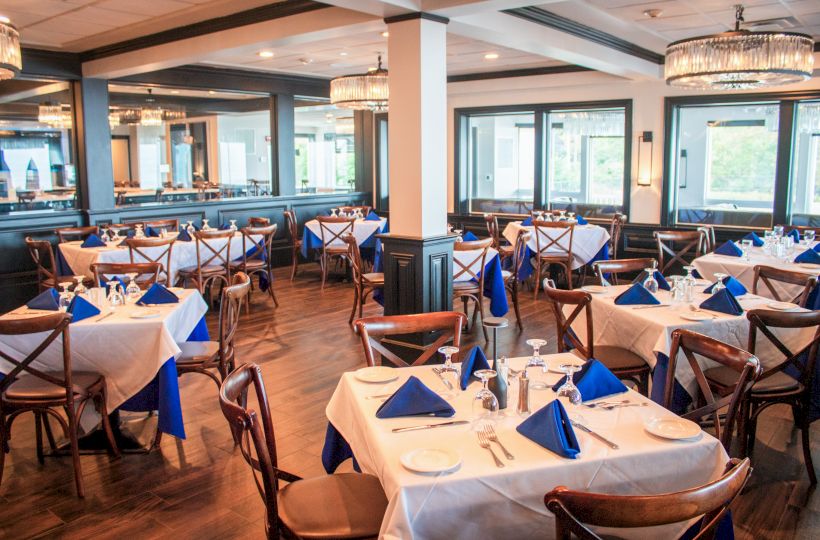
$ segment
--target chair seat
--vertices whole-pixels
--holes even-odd
[[[240,270],[244,269],[249,271],[254,270],[264,269],[267,265],[266,261],[258,259],[251,259],[245,262],[243,261],[235,261],[230,263],[230,267],[233,269]]]
[[[387,505],[387,500],[378,479],[372,475],[353,473],[345,473],[321,476],[293,482],[280,489],[278,493],[279,517],[289,530],[301,538],[358,538],[378,535]]]
[[[779,392],[800,390],[802,386],[798,381],[782,372],[777,372],[772,375],[755,383],[752,389],[752,395]],[[708,380],[723,386],[732,387],[736,384],[738,377],[738,373],[725,366],[720,366],[705,370],[704,374]]]
[[[514,252],[514,247],[510,245],[500,245],[497,250],[502,257],[505,257],[512,256]]]
[[[66,392],[64,387],[56,385],[32,375],[22,375],[12,383],[3,395],[5,401],[22,401],[31,400],[44,401],[65,400]],[[72,372],[72,385],[74,394],[84,396],[89,395],[89,389],[100,382],[104,377],[98,373],[88,372]],[[63,372],[48,372],[46,374],[62,379]]]
[[[362,274],[362,279],[370,284],[384,284],[384,273],[378,272],[373,272],[369,273]]]
[[[348,251],[347,246],[325,246],[324,250],[327,254],[336,255],[346,255]]]
[[[201,275],[212,275],[223,274],[227,271],[225,267],[220,265],[209,265],[201,267]],[[196,265],[191,267],[185,267],[178,270],[178,274],[189,275],[195,275],[199,273]]]
[[[648,364],[638,355],[629,350],[614,346],[600,346],[596,345],[594,348],[594,357],[611,370],[619,370],[649,368]]]
[[[176,360],[177,364],[203,363],[215,358],[219,351],[219,343],[212,341],[190,341],[192,342],[177,343],[182,352]]]
[[[478,283],[471,281],[460,281],[456,282],[453,282],[453,289],[454,293],[480,292],[479,285]]]

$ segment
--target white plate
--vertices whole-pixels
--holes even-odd
[[[357,370],[354,375],[359,381],[370,383],[384,383],[392,381],[398,378],[398,373],[396,369],[385,366],[373,366],[371,367],[367,367]]]
[[[148,309],[146,310],[141,310],[136,312],[129,315],[130,318],[135,319],[149,319],[158,317],[162,314],[160,311],[152,309]]]
[[[577,366],[582,366],[587,362],[580,358],[568,358],[566,359],[549,359],[548,371],[554,373],[566,374],[560,370],[560,366],[563,365],[569,364]]]
[[[797,305],[792,303],[786,302],[771,302],[767,304],[767,308],[768,307],[775,310],[786,311],[794,309],[798,307]]]
[[[608,288],[604,286],[598,285],[591,285],[587,286],[583,286],[581,289],[586,292],[593,294],[603,294],[608,292]]]
[[[459,453],[451,449],[435,448],[424,448],[410,451],[403,454],[400,458],[402,465],[406,468],[411,471],[422,473],[440,473],[452,471],[458,467],[461,463],[461,457]]]
[[[691,439],[699,436],[702,431],[699,425],[692,421],[680,418],[675,418],[667,417],[665,418],[653,418],[646,422],[644,426],[647,432],[662,438],[674,440],[678,440]]]
[[[699,321],[710,320],[714,317],[712,315],[698,312],[690,312],[686,313],[681,313],[680,315],[683,319],[691,321]]]

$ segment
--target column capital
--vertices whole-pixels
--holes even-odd
[[[420,19],[427,20],[444,24],[448,24],[450,20],[446,17],[426,12],[411,12],[409,13],[397,15],[385,18],[384,21],[387,24],[402,22],[404,21]]]

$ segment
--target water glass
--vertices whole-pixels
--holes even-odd
[[[82,296],[88,300],[88,292],[87,288],[83,284],[84,279],[84,275],[78,275],[73,277],[75,281],[74,296]]]
[[[459,352],[459,348],[452,346],[442,346],[437,351],[445,356],[445,363],[440,367],[442,378],[450,382],[452,386],[452,390],[445,384],[446,389],[445,398],[455,396],[455,388],[457,388],[460,383],[459,370],[452,362],[452,356]]]
[[[146,238],[145,237],[145,235],[142,224],[136,224],[135,227],[135,238],[140,239]]]
[[[712,290],[713,295],[721,290],[726,288],[724,282],[728,274],[720,273],[715,273],[716,284],[714,286]]]
[[[196,231],[196,229],[193,224],[193,221],[189,220],[188,219],[186,230],[190,236],[194,236],[193,235]]]
[[[457,235],[456,242],[461,242],[463,241],[462,232],[464,232],[460,229],[454,229],[453,232],[454,233]]]
[[[525,369],[531,367],[539,367],[542,369],[542,373],[546,373],[548,368],[547,362],[540,356],[540,348],[546,345],[548,341],[541,339],[529,339],[525,343],[533,348],[533,354],[526,366]],[[543,389],[547,388],[547,384],[543,380],[538,380],[531,383],[531,388],[536,389]]]
[[[209,220],[207,219],[203,219],[202,222],[202,229],[203,231],[207,231],[211,230],[211,228],[209,224]]]
[[[658,282],[654,276],[655,268],[647,268],[644,270],[647,274],[647,278],[644,280],[643,285],[649,292],[654,294],[658,292]]]
[[[694,266],[688,265],[683,267],[684,270],[686,270],[687,274],[684,278],[684,298],[686,302],[693,302],[694,289],[697,283],[696,279],[693,273],[695,269]]]
[[[107,298],[109,306],[114,309],[125,304],[125,300],[124,295],[122,289],[122,285],[118,282],[114,281],[109,283],[109,293]]]
[[[784,226],[782,225],[777,225],[773,227],[772,231],[775,237],[779,238],[784,236]]]
[[[748,239],[742,239],[740,242],[744,260],[750,261],[751,247],[752,249],[753,244],[752,240]]]
[[[574,364],[560,364],[559,369],[566,374],[566,379],[563,385],[557,390],[558,397],[564,397],[568,399],[571,404],[576,405],[582,401],[582,397],[580,391],[575,385],[573,379],[573,374],[581,369],[581,366]]]
[[[127,275],[129,279],[128,287],[127,285],[125,292],[128,301],[135,303],[140,297],[142,292],[136,280],[138,273],[129,273]]]
[[[60,290],[59,293],[58,307],[61,312],[66,312],[70,305],[73,298],[73,294],[69,290],[70,285],[71,287],[72,282],[63,282],[58,285]]]
[[[230,225],[229,227],[231,231],[231,232],[235,234],[238,230],[238,228],[236,224],[236,220],[234,219],[230,219],[232,220],[229,220]]]
[[[669,276],[673,283],[671,291],[672,299],[672,303],[679,303],[685,300],[685,288],[684,277],[679,275]]]
[[[803,237],[806,241],[809,246],[814,242],[815,238],[815,231],[813,230],[805,230],[803,233]]]
[[[496,376],[496,372],[491,369],[478,370],[474,373],[482,382],[483,387],[474,397],[472,405],[472,412],[473,428],[477,431],[482,431],[486,426],[495,424],[499,413],[499,404],[497,398],[487,387],[488,380]]]

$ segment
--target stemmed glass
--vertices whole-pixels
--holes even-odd
[[[142,224],[136,224],[135,227],[135,238],[142,239],[140,238],[145,238],[145,235]]]
[[[211,230],[211,228],[209,224],[209,220],[207,219],[203,219],[202,222],[202,229],[203,231],[207,231]]]
[[[456,242],[461,242],[463,241],[462,232],[464,232],[460,229],[453,229],[453,231],[451,231],[457,235]]]
[[[123,296],[121,284],[117,281],[109,281],[108,283],[109,293],[107,299],[108,303],[112,310],[124,304],[125,300]]]
[[[128,300],[135,303],[141,295],[141,290],[136,280],[138,273],[128,273],[127,276],[129,280],[128,286],[126,288],[125,293]]]
[[[726,288],[723,281],[728,275],[724,273],[715,273],[715,278],[717,281],[715,285],[712,290],[713,295],[721,290]]]
[[[558,389],[557,393],[558,397],[566,397],[572,405],[576,405],[580,403],[582,399],[581,393],[574,383],[573,378],[573,374],[581,369],[581,366],[573,364],[560,364],[559,369],[566,374],[566,379],[563,385]]]
[[[779,238],[784,236],[784,226],[780,225],[775,225],[772,230],[775,236]]]
[[[691,302],[693,298],[694,289],[697,283],[696,279],[693,273],[695,269],[693,265],[687,265],[682,268],[688,272],[684,278],[684,294],[686,302]]]
[[[61,312],[66,312],[70,306],[73,296],[69,289],[72,284],[71,282],[61,282],[58,286],[60,290],[59,295],[58,307]]]
[[[230,219],[232,220],[229,220],[230,225],[229,229],[230,227],[231,232],[236,233],[238,229],[238,228],[236,224],[236,220],[234,219]]]
[[[525,343],[533,348],[533,354],[526,366],[525,369],[532,367],[540,367],[543,373],[546,373],[548,368],[547,362],[540,356],[540,348],[546,345],[547,341],[543,339],[529,339]],[[536,380],[530,383],[530,387],[538,390],[547,388],[547,384],[541,380]]]
[[[452,356],[459,352],[459,348],[452,346],[443,346],[438,349],[438,353],[445,355],[445,363],[439,368],[442,376],[445,380],[449,381],[452,386],[452,389],[447,386],[448,394],[452,396],[455,394],[454,389],[460,384],[459,377],[459,370],[452,362]]]
[[[658,292],[659,285],[657,281],[654,276],[655,270],[654,268],[647,268],[643,270],[647,273],[647,278],[644,280],[643,285],[649,292],[654,294]]]
[[[750,261],[751,249],[753,245],[752,240],[748,239],[741,239],[741,249],[743,253],[743,257],[745,261]]]
[[[338,217],[337,210],[339,209],[335,208],[331,208],[331,217]]]
[[[564,210],[560,210],[559,213],[559,221],[562,221],[566,219],[566,211]]]
[[[75,296],[79,295],[87,298],[88,294],[88,289],[83,285],[84,275],[75,275],[74,278],[76,284],[74,290],[74,294]]]
[[[191,237],[195,233],[196,229],[193,224],[193,220],[188,220],[186,230]]]
[[[803,237],[806,242],[808,247],[811,247],[815,239],[815,231],[813,230],[805,230],[803,233]]]
[[[574,219],[575,215],[575,213],[573,212],[567,212],[567,216],[570,221]]]
[[[499,404],[497,399],[493,393],[488,390],[487,386],[488,380],[496,376],[496,372],[491,369],[478,370],[474,373],[482,382],[483,387],[475,396],[473,400],[472,407],[473,428],[477,431],[481,431],[485,426],[494,424],[497,418],[499,411]]]

